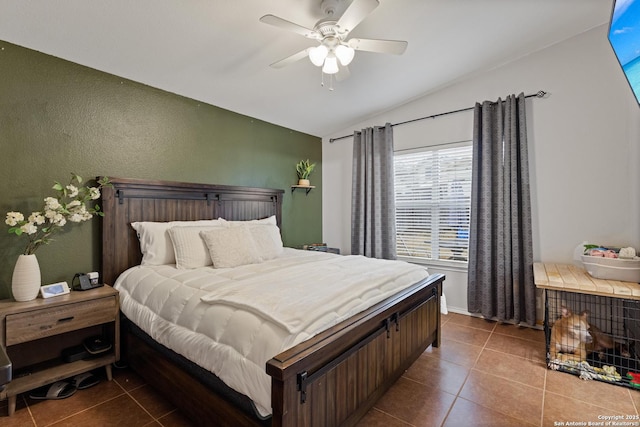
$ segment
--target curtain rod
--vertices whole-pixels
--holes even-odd
[[[442,113],[436,114],[429,116],[413,119],[397,123],[392,124],[391,127],[396,126],[423,120],[451,114],[471,110],[476,107],[468,107],[466,108],[460,109]],[[546,96],[548,92],[541,90],[533,94],[526,95],[525,98],[535,97],[542,98]],[[353,134],[328,139],[330,143],[353,136]]]

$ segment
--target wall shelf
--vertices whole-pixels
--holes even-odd
[[[296,189],[305,189],[306,191],[305,195],[307,195],[311,190],[315,188],[315,186],[307,186],[293,185],[291,186],[291,190],[292,194]]]

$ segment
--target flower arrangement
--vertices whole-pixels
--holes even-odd
[[[51,189],[58,191],[57,197],[45,197],[44,202],[44,208],[40,211],[32,212],[27,218],[20,212],[7,212],[5,223],[12,228],[7,231],[18,236],[28,235],[28,242],[23,255],[33,255],[41,245],[50,243],[54,234],[61,230],[68,222],[79,223],[91,219],[94,215],[103,216],[99,206],[92,203],[100,197],[102,187],[109,185],[109,181],[106,177],[97,181],[97,186],[81,186],[83,179],[78,175],[72,173],[69,184],[65,186],[57,181]]]

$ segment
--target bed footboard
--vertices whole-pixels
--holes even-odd
[[[390,300],[385,301],[352,318],[349,324],[341,324],[295,347],[276,356],[267,363],[267,372],[272,378],[273,426],[343,426],[354,425],[420,355],[429,345],[440,346],[440,298],[444,275],[433,275]]]

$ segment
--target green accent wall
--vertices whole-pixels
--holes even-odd
[[[5,42],[0,41],[0,210],[3,222],[0,228],[0,298],[10,297],[10,281],[15,261],[26,245],[26,237],[10,235],[4,220],[7,211],[18,210],[27,215],[42,208],[44,197],[56,195],[51,188],[55,180],[66,184],[72,171],[87,179],[102,176],[150,179],[263,187],[284,189],[282,237],[285,245],[294,247],[321,240],[322,144],[319,138],[157,89]],[[76,272],[98,271],[100,267],[100,220],[96,218],[87,223],[69,224],[50,245],[40,248],[36,253],[41,269],[43,284],[71,280]],[[290,186],[296,183],[295,165],[299,160],[308,158],[317,165],[310,179],[316,188],[307,195],[302,191],[290,192]]]

